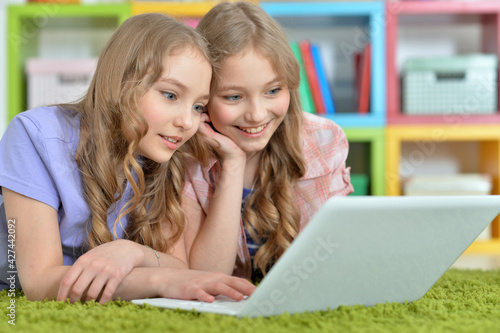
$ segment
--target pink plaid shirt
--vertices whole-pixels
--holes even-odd
[[[331,120],[304,112],[303,140],[302,147],[306,164],[306,173],[298,182],[298,188],[294,194],[301,211],[301,230],[310,221],[312,217],[328,198],[335,196],[345,196],[354,191],[350,181],[350,168],[346,168],[345,163],[348,152],[348,143],[344,131]],[[198,202],[203,210],[207,214],[210,203],[218,177],[220,167],[215,158],[204,169],[198,164],[189,165],[184,194]],[[238,243],[238,254],[233,275],[247,278],[251,276],[252,269],[242,221],[240,221],[241,227]]]

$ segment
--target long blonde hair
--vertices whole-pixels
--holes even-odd
[[[263,10],[258,6],[247,2],[219,3],[203,17],[197,28],[207,39],[214,68],[212,80],[212,92],[218,88],[220,70],[226,58],[244,51],[251,47],[269,58],[280,80],[290,89],[290,104],[287,114],[263,151],[260,160],[261,166],[256,179],[256,192],[248,199],[243,218],[247,230],[255,240],[265,240],[255,255],[254,268],[260,269],[264,274],[289,246],[300,230],[300,210],[295,203],[294,190],[297,182],[305,173],[305,163],[301,148],[301,130],[303,115],[300,106],[298,87],[300,82],[299,65],[280,26]]]
[[[160,77],[164,69],[163,64],[165,57],[190,47],[199,51],[209,60],[205,40],[193,29],[164,14],[142,14],[128,19],[120,26],[110,39],[100,55],[94,76],[87,93],[79,103],[61,106],[80,114],[80,139],[75,158],[82,175],[84,194],[91,211],[91,216],[87,224],[88,249],[116,239],[116,227],[122,217],[127,216],[126,238],[165,252],[179,239],[184,227],[184,216],[180,204],[184,180],[184,153],[182,148],[174,154],[168,163],[159,164],[146,158],[138,159],[134,156],[141,138],[148,132],[148,125],[138,107],[139,100]],[[122,170],[133,191],[133,196],[120,211],[112,233],[107,224],[108,212],[124,194],[124,184],[118,181],[117,170]],[[196,135],[186,143],[192,151],[200,151],[200,140]],[[168,240],[163,236],[162,223],[170,223],[172,232]],[[127,140],[123,132],[122,123],[131,128],[135,138]]]

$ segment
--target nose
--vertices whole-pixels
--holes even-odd
[[[256,98],[256,99],[251,100],[248,105],[248,107],[245,113],[245,120],[251,123],[259,124],[260,123],[265,119],[267,112],[264,104],[260,99]]]
[[[174,126],[182,128],[184,130],[188,130],[192,128],[193,126],[193,112],[192,104],[188,106],[182,107],[182,108],[176,116],[175,115],[174,122]]]

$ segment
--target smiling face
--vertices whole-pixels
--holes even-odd
[[[211,77],[212,72],[210,63],[199,51],[192,48],[187,48],[181,52],[165,57],[163,66],[164,71],[160,77],[141,98],[138,104],[144,118],[148,124],[149,130],[139,143],[137,153],[158,163],[163,163],[169,160],[174,152],[196,133],[199,126],[200,116],[208,102]]]
[[[243,51],[236,55],[228,57],[222,65],[218,84],[208,106],[210,116],[212,123],[217,130],[233,140],[247,155],[257,153],[264,149],[275,132],[286,116],[290,102],[290,91],[279,78],[268,58],[251,48]]]

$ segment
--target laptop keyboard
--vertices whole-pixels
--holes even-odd
[[[214,302],[211,303],[199,301],[184,301],[177,303],[180,305],[188,306],[196,308],[215,309],[228,309],[238,310],[242,308],[246,301],[247,297],[240,301],[234,300],[226,296],[218,295],[220,296],[216,296]]]

